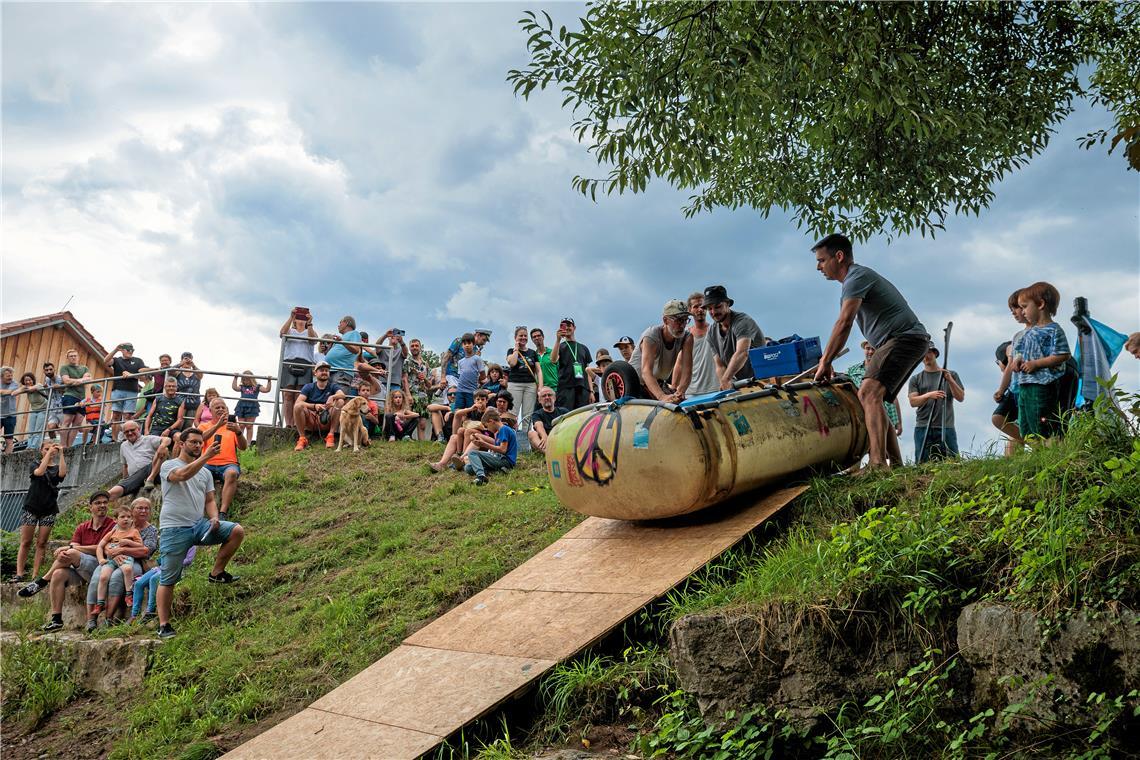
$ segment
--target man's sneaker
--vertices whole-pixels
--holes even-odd
[[[11,575],[7,580],[7,582],[12,583],[24,583],[28,580],[26,575]]]
[[[97,629],[98,625],[98,618],[88,618],[85,625],[85,631],[88,633],[92,633]]]
[[[172,626],[169,624],[160,625],[156,632],[159,639],[168,639],[174,637],[176,633]]]
[[[144,625],[148,624],[153,621],[157,620],[157,613],[153,612],[146,612],[141,618],[141,623]]]
[[[33,596],[41,591],[47,584],[41,584],[39,580],[31,582],[19,590],[17,593],[19,597],[26,598]]]
[[[224,584],[229,584],[234,582],[240,578],[240,576],[235,576],[225,571],[223,571],[217,575],[210,573],[207,580],[211,583]]]
[[[334,435],[331,433],[326,436],[325,441],[325,446],[330,449],[335,447],[335,440]]]
[[[479,486],[485,485],[489,480],[484,476],[478,476],[472,481],[474,485]]]
[[[301,451],[305,449],[309,444],[308,439],[304,436],[300,436],[294,448],[295,451]]]
[[[222,521],[228,521],[229,517],[228,512],[223,511],[219,511],[219,520]]]
[[[64,625],[61,619],[52,618],[48,623],[41,627],[41,631],[46,632],[51,632],[63,629]]]

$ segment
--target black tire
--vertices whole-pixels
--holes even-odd
[[[613,401],[625,397],[642,398],[644,394],[639,375],[632,365],[624,361],[615,361],[610,364],[603,375],[602,388],[607,401]]]

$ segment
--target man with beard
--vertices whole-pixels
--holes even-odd
[[[712,285],[704,290],[702,303],[716,324],[710,329],[708,336],[714,359],[720,390],[731,389],[735,380],[749,380],[755,377],[748,353],[751,348],[764,346],[766,342],[763,332],[749,315],[731,310],[734,301],[729,298],[724,285]]]
[[[685,303],[679,300],[669,300],[663,307],[661,324],[651,326],[643,332],[629,362],[621,361],[614,362],[606,369],[602,386],[610,389],[615,399],[627,396],[657,400],[668,403],[678,403],[683,400],[692,378],[692,357],[693,339],[686,329],[690,315]]]
[[[693,336],[693,346],[692,377],[689,389],[689,396],[698,396],[719,391],[719,380],[714,356],[708,335],[709,325],[706,319],[707,311],[703,304],[703,293],[695,292],[688,297],[689,312],[694,317],[688,333]]]

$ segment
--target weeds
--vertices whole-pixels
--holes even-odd
[[[24,722],[27,731],[35,730],[54,712],[64,706],[77,690],[66,664],[58,660],[50,644],[30,641],[25,641],[18,644],[3,647],[3,716]]]

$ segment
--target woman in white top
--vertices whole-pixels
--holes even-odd
[[[298,338],[318,338],[317,333],[313,327],[312,316],[309,311],[298,307],[292,311],[280,330],[280,337],[285,339],[282,364],[278,371],[279,383],[283,396],[283,413],[286,426],[293,426],[293,409],[298,393],[303,386],[312,381],[312,373],[314,362],[315,344]]]

